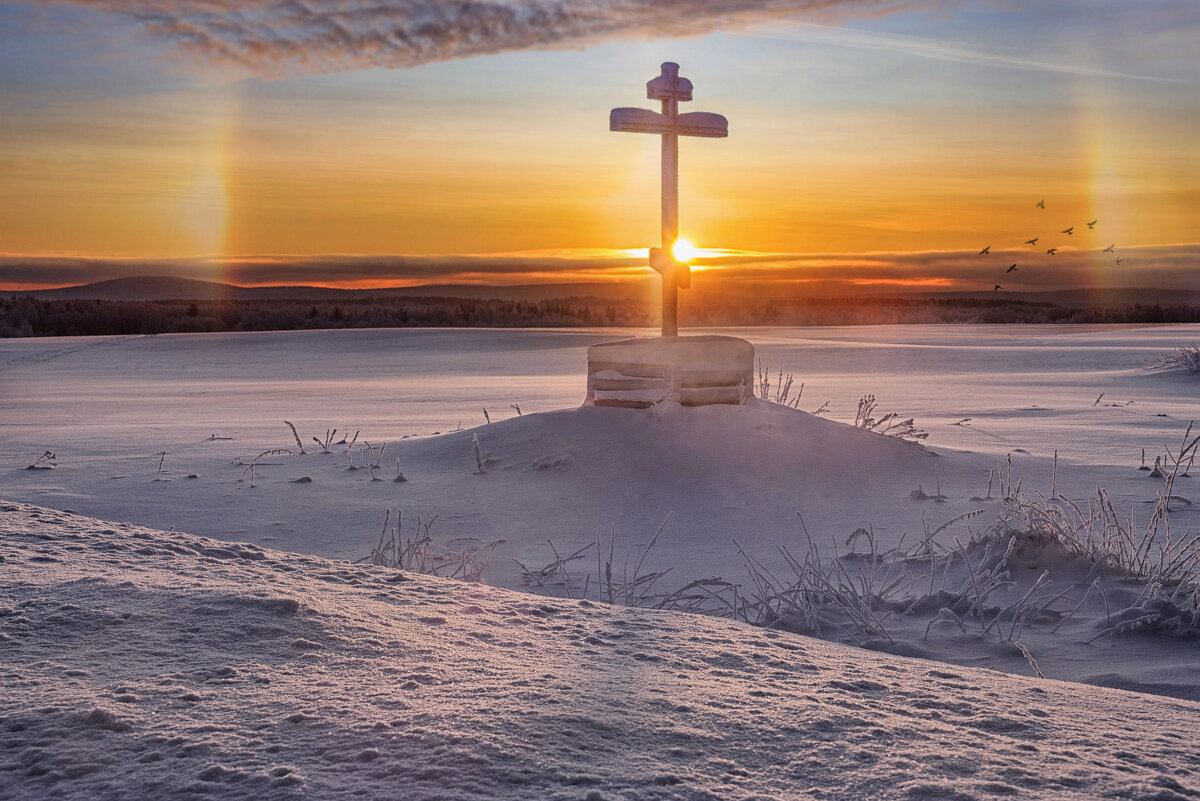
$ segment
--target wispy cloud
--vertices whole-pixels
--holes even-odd
[[[801,42],[867,50],[901,53],[940,61],[1096,78],[1111,78],[1166,83],[1182,83],[1175,78],[1106,69],[1089,65],[1058,62],[1027,58],[998,48],[975,45],[967,46],[951,42],[910,35],[859,30],[809,22],[783,30],[770,30],[726,31],[734,35],[785,41]],[[707,32],[711,30],[699,24],[692,27]]]
[[[919,290],[982,291],[1000,282],[1006,291],[1044,291],[1081,288],[1124,288],[1195,289],[1195,265],[1200,262],[1200,244],[1119,248],[1123,264],[1097,249],[1062,249],[1054,256],[1022,250],[996,251],[984,258],[972,251],[825,254],[730,252],[695,261],[697,290],[730,287],[767,296],[777,287],[793,284],[824,292]],[[654,278],[645,261],[622,251],[583,250],[511,254],[427,257],[401,256],[337,256],[209,259],[135,260],[13,256],[0,255],[0,288],[11,290],[43,288],[149,275],[224,281],[242,286],[311,284],[352,287],[389,287],[452,283],[486,285],[644,281]],[[1006,274],[1007,265],[1018,262],[1020,270]]]
[[[258,72],[343,70],[371,66],[404,67],[491,53],[538,48],[568,47],[616,36],[695,36],[699,25],[703,31],[741,27],[784,16],[815,21],[841,21],[853,17],[876,16],[924,4],[919,0],[676,0],[667,3],[660,0],[162,0],[153,4],[132,0],[52,0],[57,3],[105,11],[134,19],[151,35],[205,60],[241,66]]]

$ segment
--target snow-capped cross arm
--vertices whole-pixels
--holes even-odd
[[[646,109],[631,107],[614,108],[610,114],[610,130],[620,132],[650,133],[668,135],[673,133],[679,135],[712,138],[724,138],[728,136],[728,123],[726,118],[719,114],[707,112],[691,112],[677,115],[673,120],[663,114]]]

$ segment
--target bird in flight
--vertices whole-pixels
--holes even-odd
[[[1093,229],[1095,225],[1098,221],[1098,219],[1091,221],[1086,223],[1086,224],[1089,229]]]
[[[1037,202],[1036,207],[1040,208],[1044,210],[1046,208],[1045,206],[1044,199],[1042,199]]]
[[[1055,255],[1058,248],[1056,247],[1050,247],[1046,252],[1050,255]]]
[[[1117,266],[1121,266],[1119,265],[1125,260],[1121,257],[1116,257],[1116,262]]]
[[[1015,264],[1010,265],[1006,271],[1006,273],[1010,273],[1015,271],[1019,268],[1017,268],[1017,264],[1013,263]]]
[[[1112,244],[1111,244],[1106,248],[1101,251],[1104,253],[1114,253],[1115,243],[1114,243]]]
[[[1039,237],[1035,237],[1031,239],[1026,241],[1026,244],[1035,245],[1036,245],[1037,241],[1038,241]]]
[[[998,284],[996,284],[993,291],[997,291],[1002,289],[1002,286]]]
[[[1074,226],[1072,226],[1060,232],[1069,235],[1073,235],[1073,230]]]
[[[980,251],[978,255],[985,255],[990,254],[990,244]]]

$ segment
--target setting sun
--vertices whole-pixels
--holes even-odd
[[[677,239],[672,248],[673,257],[681,262],[688,263],[694,259],[699,255],[699,250],[687,239],[682,237]]]

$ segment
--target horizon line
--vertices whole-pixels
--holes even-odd
[[[0,288],[10,291],[42,291],[122,278],[173,277],[250,287],[309,286],[333,289],[403,289],[432,285],[501,286],[534,286],[552,284],[633,284],[655,279],[641,248],[545,248],[489,253],[445,254],[289,254],[230,256],[133,257],[0,254]],[[1055,256],[1023,245],[997,246],[984,256],[974,249],[803,253],[709,248],[689,263],[698,281],[714,284],[808,284],[841,285],[848,291],[865,285],[940,286],[950,290],[992,289],[994,281],[1010,291],[1044,291],[1074,287],[1131,286],[1193,287],[1200,260],[1200,243],[1122,245],[1110,254],[1105,247],[1061,247]],[[1022,265],[1015,274],[1004,273],[1010,261]]]

